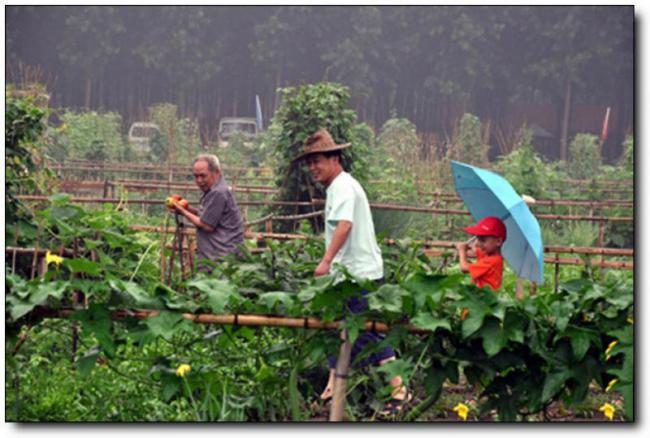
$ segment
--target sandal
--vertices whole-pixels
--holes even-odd
[[[392,398],[386,402],[384,410],[378,412],[378,416],[383,417],[392,417],[397,415],[403,411],[406,407],[412,400],[413,396],[411,392],[407,392],[404,398],[400,399]]]

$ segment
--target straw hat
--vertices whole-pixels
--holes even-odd
[[[351,146],[351,143],[340,144],[336,144],[327,130],[323,128],[320,128],[312,135],[305,140],[304,144],[303,153],[296,157],[293,161],[299,160],[311,154],[321,153],[344,149]]]

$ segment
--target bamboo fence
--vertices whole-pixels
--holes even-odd
[[[444,215],[451,215],[470,216],[469,212],[465,210],[435,208],[426,206],[417,206],[371,202],[370,207],[376,209],[409,212],[432,213]],[[576,215],[540,214],[535,214],[536,218],[545,220],[607,222],[634,222],[634,217],[630,216],[610,216]],[[92,198],[72,197],[69,202],[80,203],[114,203],[118,204],[122,202],[129,203],[152,204],[161,204],[163,201],[149,200],[122,200],[114,198]],[[237,201],[241,205],[299,205],[303,206],[314,205],[322,205],[325,200],[315,200],[311,202],[303,202],[297,203],[289,201],[285,201],[281,204],[273,201]],[[40,195],[20,195],[16,198],[26,201],[47,201],[49,197]],[[255,192],[255,188],[243,188],[237,187],[233,191],[237,190]],[[270,193],[263,190],[259,193]]]

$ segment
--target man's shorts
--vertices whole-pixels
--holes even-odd
[[[387,337],[382,333],[376,333],[369,331],[361,331],[352,348],[351,355],[351,363],[354,368],[362,368],[370,364],[377,365],[383,360],[395,356],[395,352],[390,346],[386,346],[378,350],[373,352],[365,358],[355,364],[355,359],[360,352],[369,344],[377,344]],[[362,297],[353,297],[349,299],[346,306],[348,311],[353,314],[358,314],[368,309],[368,303],[365,295],[369,292],[366,290],[362,290]],[[329,368],[336,368],[337,356],[328,356]],[[379,284],[383,283],[383,279],[375,280]]]

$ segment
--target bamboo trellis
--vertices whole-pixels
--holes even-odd
[[[399,211],[404,211],[450,215],[470,216],[469,212],[465,210],[444,209],[422,206],[416,206],[371,202],[370,207],[376,209]],[[601,222],[633,222],[635,217],[629,216],[602,216],[580,215],[535,214],[538,219],[551,220],[582,221]],[[72,197],[69,202],[80,203],[120,203],[161,204],[160,200],[122,200],[115,198],[94,198]],[[315,205],[322,205],[325,200],[315,200],[311,202],[299,202],[285,201],[280,204],[276,201],[237,201],[241,205],[300,205],[304,206]],[[40,195],[20,195],[16,198],[26,201],[47,201],[49,197]],[[253,190],[244,188],[242,191]]]

